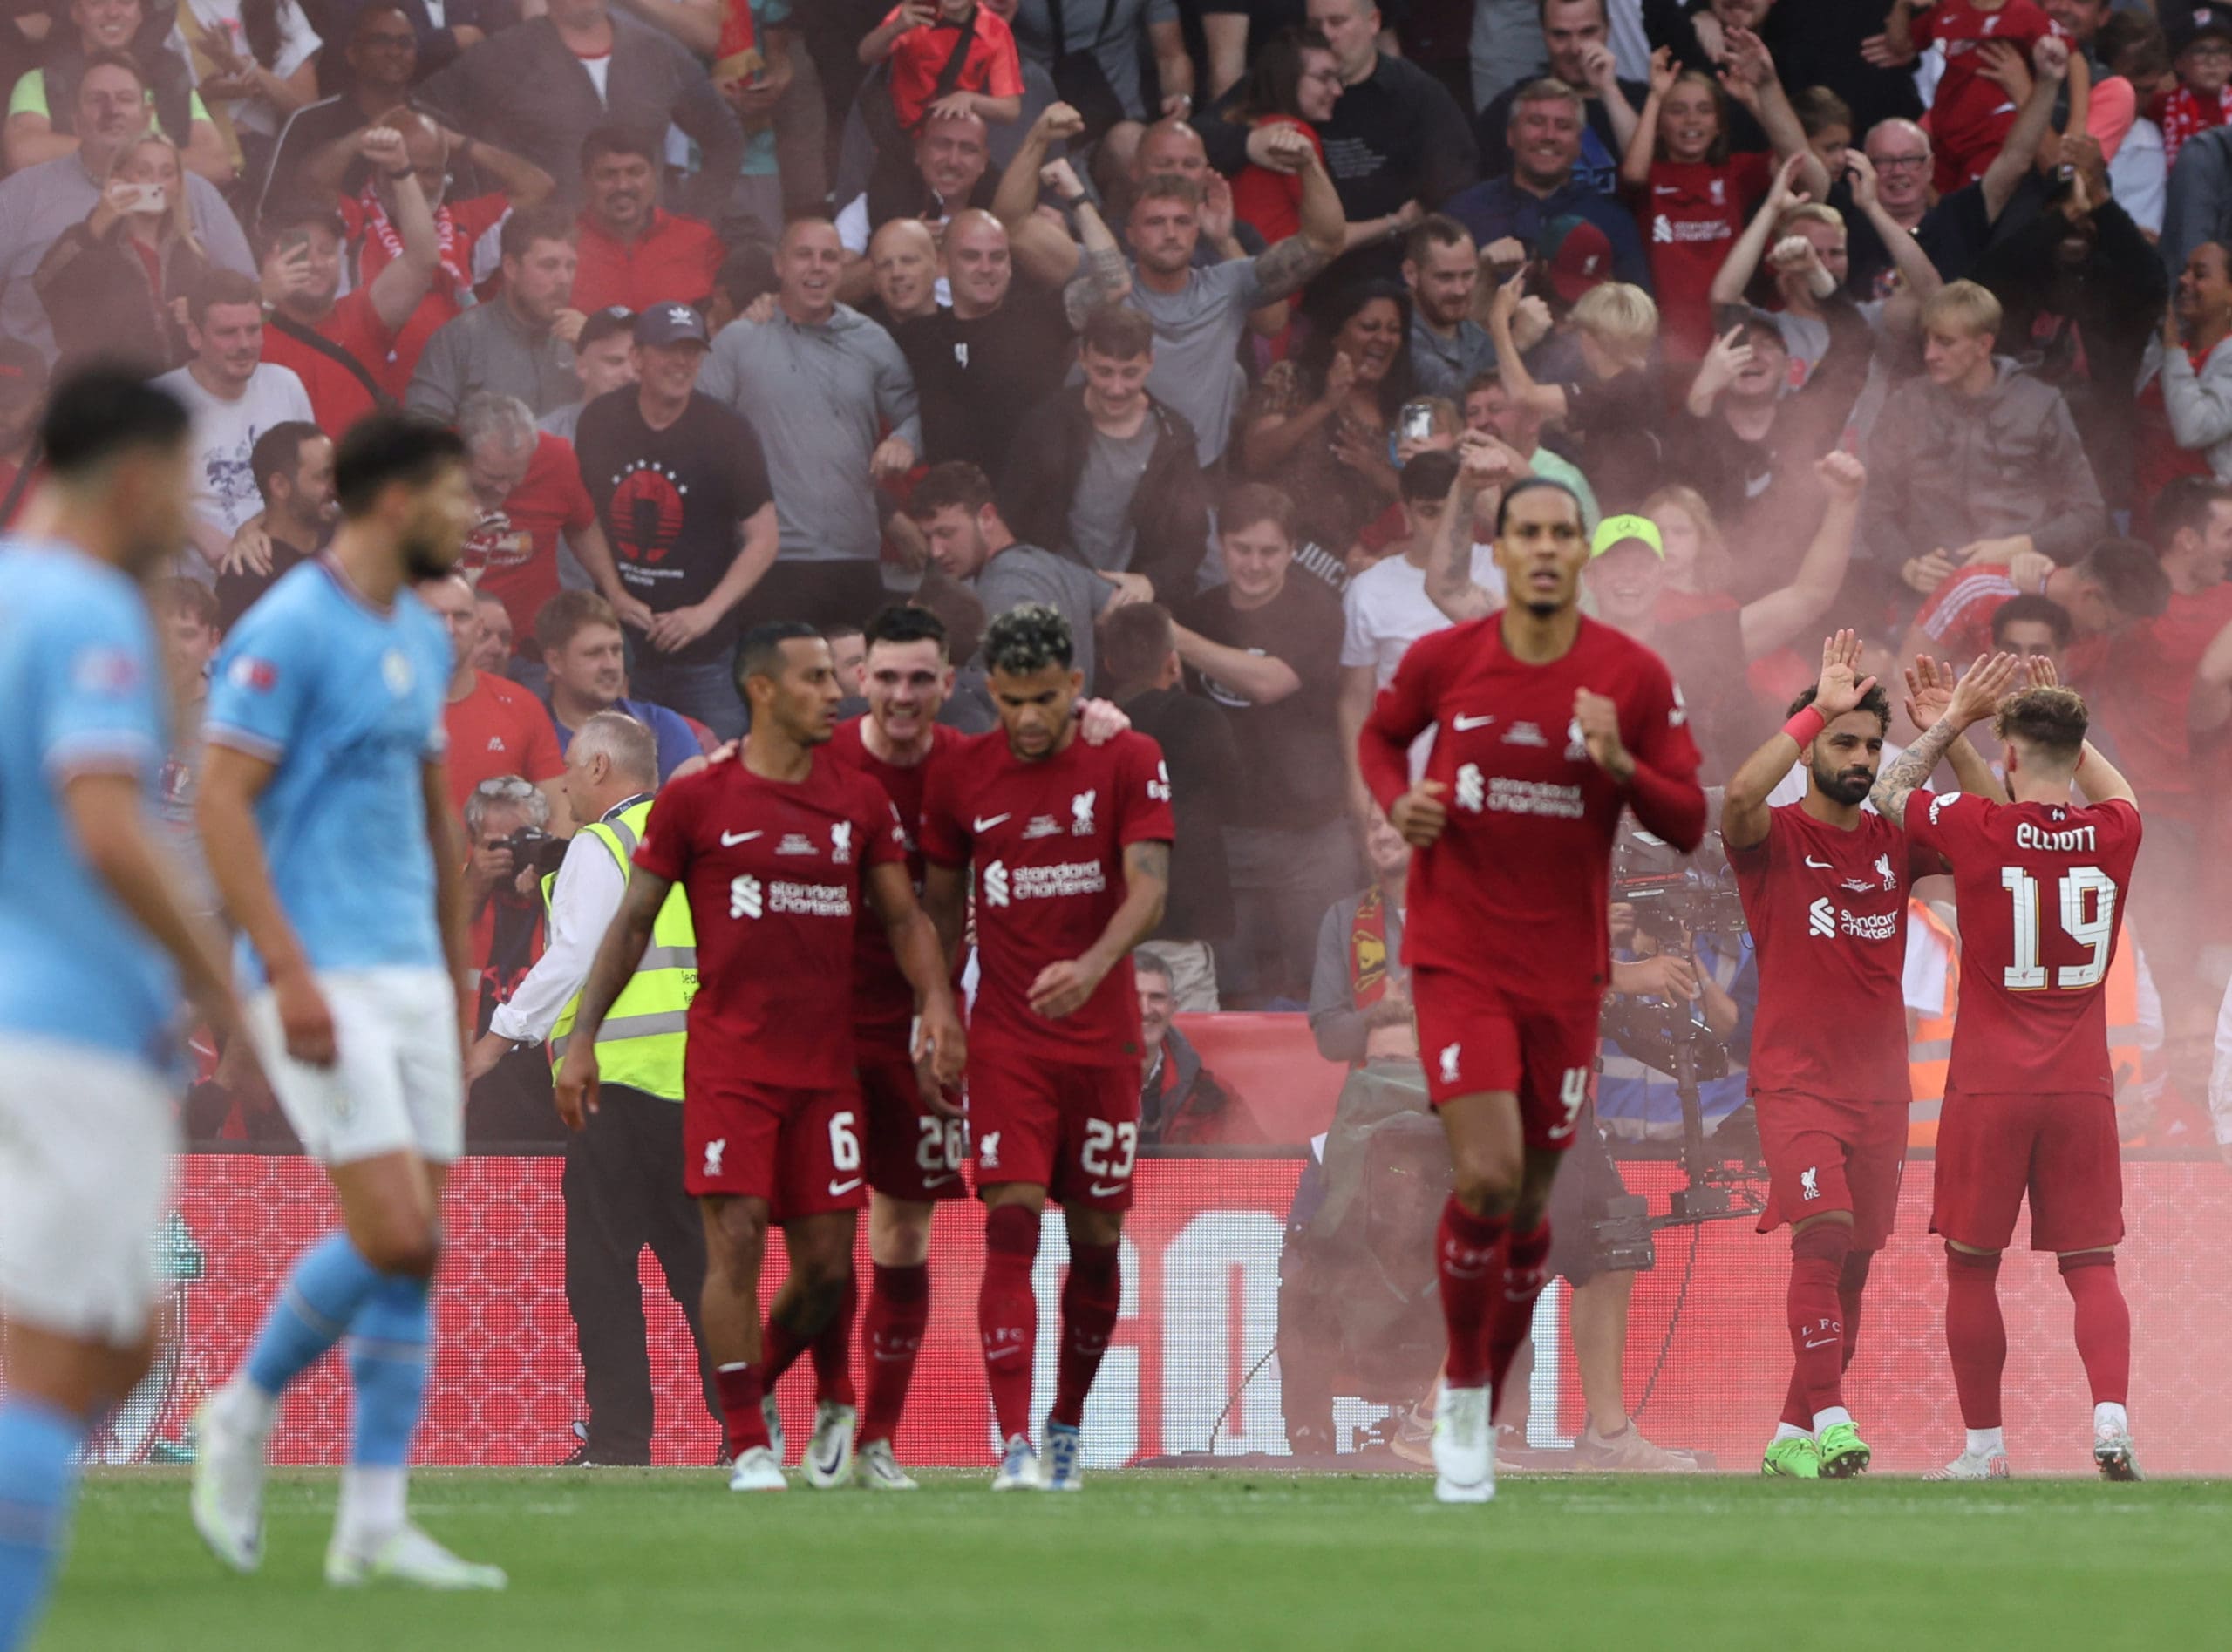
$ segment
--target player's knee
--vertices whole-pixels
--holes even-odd
[[[725,1278],[741,1278],[755,1275],[765,1250],[768,1219],[766,1208],[756,1201],[730,1200],[724,1206],[717,1219],[706,1224],[709,1269]]]
[[[374,1223],[369,1233],[350,1237],[367,1263],[380,1274],[431,1280],[439,1266],[442,1248],[438,1223],[422,1217],[397,1215]]]
[[[928,1259],[932,1210],[932,1206],[895,1201],[878,1204],[871,1220],[871,1256],[878,1265],[893,1268],[921,1267]]]
[[[1513,1214],[1521,1195],[1521,1160],[1520,1155],[1483,1148],[1468,1148],[1453,1157],[1454,1193],[1460,1205],[1478,1215],[1505,1215]]]

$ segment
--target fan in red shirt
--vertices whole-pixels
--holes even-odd
[[[1671,360],[1699,361],[1714,337],[1711,287],[1730,249],[1769,188],[1778,164],[1800,154],[1800,186],[1820,199],[1829,187],[1763,44],[1747,30],[1729,31],[1727,64],[1718,81],[1700,71],[1679,69],[1664,46],[1653,56],[1649,93],[1622,161],[1621,176],[1650,253],[1653,291],[1660,308],[1662,343]],[[1756,115],[1775,147],[1775,156],[1729,153],[1727,101],[1732,95]]]
[[[337,440],[378,405],[396,337],[429,291],[439,262],[438,235],[425,195],[410,166],[404,135],[393,128],[375,126],[356,134],[356,153],[387,181],[400,254],[363,278],[347,296],[338,296],[347,229],[338,212],[303,204],[289,215],[263,222],[262,277],[266,297],[275,306],[265,332],[263,359],[288,367],[302,378],[319,427]]]
[[[2048,683],[2000,699],[2018,662],[2001,654],[1977,665],[1956,686],[1943,714],[1876,782],[1875,805],[1953,874],[1962,923],[1962,984],[1938,1138],[1932,1229],[1946,1241],[1946,1339],[1967,1438],[1963,1451],[1929,1479],[1994,1479],[2009,1474],[1999,1393],[2007,1343],[1996,1292],[1997,1270],[2028,1193],[2032,1249],[2054,1251],[2075,1308],[2075,1340],[2092,1396],[2092,1455],[2105,1479],[2139,1479],[2127,1413],[2131,1323],[2114,1271],[2114,1247],[2123,1236],[2119,1148],[2105,995],[2142,827],[2131,786],[2086,740],[2088,710],[2077,693]],[[1920,789],[1955,738],[1990,714],[2004,746],[2008,801]]]
[[[657,205],[662,154],[652,139],[615,127],[592,130],[582,144],[583,206],[577,221],[579,259],[570,306],[586,314],[616,306],[640,313],[660,303],[679,303],[702,307],[711,296],[725,250],[713,228],[695,218],[663,211]]]
[[[889,59],[888,96],[898,126],[911,136],[930,116],[976,115],[989,121],[1013,122],[1020,117],[1024,90],[1018,49],[1006,17],[975,0],[902,0],[861,42],[858,56],[866,64]]]
[[[1887,39],[1892,56],[1910,58],[1934,43],[1943,47],[1944,65],[1929,116],[1935,158],[1934,187],[1943,196],[1980,179],[2003,145],[2016,118],[2018,101],[2003,82],[1986,72],[1988,55],[2001,48],[2012,49],[2026,65],[2035,44],[2050,37],[2066,51],[2070,36],[2036,0],[1895,0],[1886,20]],[[2069,131],[2084,129],[2089,92],[2089,65],[2082,53],[2068,51]]]
[[[974,867],[979,987],[973,1013],[969,1109],[979,1194],[987,1207],[985,1269],[978,1303],[980,1336],[1003,1454],[994,1489],[1079,1489],[1083,1409],[1120,1309],[1120,1226],[1131,1200],[1144,1054],[1131,952],[1160,921],[1174,829],[1167,770],[1155,741],[1128,731],[1098,747],[1082,738],[1072,713],[1082,683],[1068,622],[1052,608],[1027,602],[996,617],[982,644],[1002,725],[942,757],[930,774],[921,820],[927,905],[950,943],[961,936],[967,872]],[[1056,1399],[1045,1423],[1046,1472],[1041,1479],[1028,1431],[1037,1315],[1031,1282],[1044,1206],[1050,1195],[1065,1207],[1071,1260],[1063,1291]]]
[[[558,547],[561,532],[579,547],[585,544],[589,567],[608,565],[609,554],[594,504],[583,483],[573,446],[562,438],[538,430],[531,409],[514,397],[477,391],[459,409],[457,425],[467,445],[469,476],[482,514],[466,546],[462,567],[475,576],[478,588],[503,602],[516,638],[531,636],[541,608],[559,592]]]
[[[563,802],[564,762],[548,711],[539,700],[513,682],[473,666],[471,660],[481,639],[482,623],[473,584],[463,574],[453,572],[418,586],[419,597],[446,622],[455,660],[445,710],[448,776],[453,800],[462,817],[466,801],[484,780],[504,776],[521,777],[544,792],[557,819]]]
[[[1865,1471],[1872,1457],[1844,1404],[1841,1380],[1856,1349],[1861,1297],[1873,1256],[1892,1233],[1905,1156],[1910,1086],[1902,976],[1909,892],[1914,880],[1942,869],[1882,816],[1862,809],[1877,776],[1892,707],[1875,679],[1855,680],[1863,643],[1848,629],[1824,642],[1820,681],[1793,704],[1789,722],[1739,768],[1727,785],[1721,829],[1754,946],[1759,986],[1749,1078],[1772,1191],[1758,1231],[1792,1225],[1792,1268],[1785,1302],[1794,1366],[1783,1413],[1762,1469],[1768,1476],[1847,1478]],[[1911,704],[1918,722],[1934,723],[1951,687],[1928,662],[1917,669]],[[1990,772],[1965,738],[1950,748],[1963,784],[1990,788]],[[1770,809],[1766,800],[1796,761],[1805,764],[1808,784],[1802,801]]]
[[[1532,478],[1507,489],[1496,521],[1495,554],[1510,595],[1503,609],[1414,642],[1363,728],[1358,757],[1366,785],[1414,853],[1405,942],[1431,1098],[1450,1140],[1455,1182],[1437,1238],[1437,1268],[1450,1345],[1433,1442],[1439,1499],[1487,1502],[1494,1492],[1490,1398],[1526,1334],[1547,1273],[1548,1193],[1589,1091],[1609,967],[1609,862],[1622,811],[1685,853],[1703,840],[1706,806],[1686,713],[1664,663],[1648,649],[1579,612],[1580,579],[1589,553],[1579,500],[1562,484]],[[1410,780],[1409,748],[1429,728],[1437,731],[1423,778]]]
[[[1343,90],[1338,58],[1320,35],[1284,31],[1262,46],[1228,118],[1244,120],[1250,126],[1283,126],[1302,133],[1322,162],[1324,152],[1316,127],[1330,120]],[[1275,169],[1251,160],[1231,179],[1235,217],[1253,226],[1270,245],[1300,233],[1300,174]]]
[[[2068,611],[2074,636],[2084,648],[2088,668],[2098,663],[2102,638],[2163,613],[2172,587],[2153,547],[2137,540],[2111,539],[2099,541],[2078,561],[2066,567],[2048,566],[2034,588]],[[1902,658],[1914,659],[1928,651],[1963,664],[1992,653],[1992,620],[1998,608],[2022,591],[2011,565],[1977,562],[1946,577],[1923,605],[1902,648]]]
[[[576,1129],[596,1104],[595,1037],[615,998],[636,970],[669,889],[684,887],[694,929],[701,986],[688,1009],[684,1125],[686,1189],[701,1201],[710,1260],[702,1320],[734,1461],[732,1491],[781,1491],[786,1484],[766,1423],[758,1288],[769,1222],[781,1224],[790,1270],[771,1313],[811,1336],[852,1290],[851,1261],[863,1180],[852,1032],[856,914],[863,901],[876,911],[921,1007],[919,1057],[942,1083],[959,1079],[963,1039],[936,936],[915,901],[899,820],[881,789],[854,770],[815,757],[830,738],[840,690],[827,641],[799,621],[753,627],[740,642],[736,672],[752,718],[737,758],[669,783],[648,819],[623,903],[593,963],[556,1085],[560,1112]]]

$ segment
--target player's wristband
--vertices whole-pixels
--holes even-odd
[[[1816,706],[1809,704],[1793,715],[1784,725],[1783,732],[1790,736],[1801,749],[1816,738],[1827,727],[1827,717]]]

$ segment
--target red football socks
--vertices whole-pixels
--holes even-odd
[[[1038,1246],[1040,1222],[1038,1214],[1017,1204],[995,1207],[988,1214],[985,1229],[986,1257],[978,1303],[979,1330],[993,1411],[1002,1440],[1029,1432],[1031,1381],[1037,1324],[1031,1273]]]
[[[1444,1369],[1446,1384],[1455,1389],[1482,1386],[1489,1379],[1487,1321],[1500,1270],[1498,1252],[1507,1225],[1503,1217],[1473,1216],[1453,1195],[1446,1200],[1437,1234],[1436,1258],[1439,1294],[1447,1331],[1449,1352]]]
[[[1838,1288],[1853,1235],[1849,1224],[1824,1220],[1793,1236],[1790,1278],[1786,1293],[1786,1318],[1794,1359],[1793,1393],[1803,1390],[1803,1420],[1793,1416],[1787,1399],[1783,1421],[1811,1431],[1814,1415],[1841,1404],[1841,1380],[1844,1362],[1845,1330]]]
[[[828,1322],[813,1340],[808,1350],[815,1374],[817,1402],[854,1408],[858,1403],[852,1368],[852,1346],[858,1305],[856,1276],[848,1270],[839,1300]]]
[[[1838,1284],[1838,1294],[1843,1322],[1843,1367],[1848,1370],[1856,1354],[1864,1289],[1870,1272],[1874,1252],[1854,1250],[1846,1255]]]
[[[2001,1428],[2001,1379],[2007,1350],[2006,1335],[1995,1288],[2000,1257],[1961,1251],[1947,1245],[1946,1340],[1964,1427],[1972,1431]]]
[[[763,1326],[763,1354],[758,1367],[764,1387],[772,1390],[809,1347],[777,1314],[772,1312]]]
[[[1073,1242],[1061,1301],[1061,1341],[1058,1353],[1057,1393],[1049,1420],[1069,1426],[1080,1426],[1086,1397],[1107,1347],[1120,1309],[1121,1281],[1119,1244],[1083,1245]]]
[[[2130,1314],[2115,1273],[2113,1252],[2090,1251],[2061,1257],[2058,1268],[2075,1305],[2075,1340],[2088,1380],[2094,1404],[2127,1403],[2131,1350]]]
[[[1548,1281],[1547,1261],[1551,1242],[1551,1226],[1546,1215],[1532,1233],[1513,1232],[1508,1235],[1500,1289],[1492,1303],[1487,1332],[1488,1373],[1494,1394],[1500,1395],[1518,1349],[1529,1335],[1535,1305]]]
[[[721,1403],[729,1451],[732,1458],[740,1458],[746,1451],[771,1444],[762,1411],[763,1385],[761,1367],[749,1364],[728,1364],[716,1369],[715,1379]]]
[[[894,1267],[874,1264],[869,1294],[860,1322],[866,1356],[866,1396],[860,1438],[862,1444],[893,1438],[902,1414],[929,1317],[929,1283],[927,1266]]]

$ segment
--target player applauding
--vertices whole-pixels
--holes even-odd
[[[1845,630],[1824,642],[1820,683],[1794,703],[1788,724],[1740,766],[1727,785],[1722,829],[1758,957],[1759,995],[1749,1076],[1772,1191],[1759,1231],[1792,1225],[1792,1262],[1786,1306],[1794,1363],[1784,1411],[1761,1472],[1795,1478],[1846,1478],[1865,1470],[1872,1456],[1844,1405],[1841,1379],[1856,1349],[1862,1293],[1873,1257],[1892,1232],[1904,1160],[1910,1091],[1902,979],[1909,887],[1939,869],[1936,858],[1914,848],[1891,821],[1861,808],[1876,778],[1890,717],[1889,697],[1872,679],[1854,681],[1860,639]],[[1766,799],[1796,760],[1807,768],[1803,800],[1770,810]],[[1964,784],[1990,788],[1990,772],[1964,738],[1950,747]]]
[[[1143,1038],[1129,953],[1155,928],[1164,908],[1174,830],[1167,773],[1156,742],[1128,731],[1098,747],[1082,738],[1072,712],[1082,683],[1067,623],[1053,608],[1025,603],[995,619],[983,645],[1002,726],[939,758],[922,808],[925,898],[945,937],[958,942],[964,906],[964,873],[974,866],[980,976],[968,1098],[980,1195],[988,1209],[978,1326],[1004,1455],[994,1489],[1079,1489],[1083,1407],[1120,1310],[1119,1236],[1137,1147]],[[1037,1312],[1031,1279],[1048,1196],[1064,1206],[1069,1243],[1056,1398],[1045,1424],[1046,1471],[1041,1479],[1029,1435]]]
[[[786,1484],[766,1430],[758,1289],[770,1220],[781,1224],[790,1268],[774,1315],[809,1343],[849,1292],[857,1209],[865,1202],[859,1092],[854,1080],[853,956],[859,901],[874,906],[921,1010],[921,1050],[942,1082],[959,1078],[963,1040],[936,938],[915,901],[899,822],[881,790],[845,765],[816,762],[815,749],[829,740],[840,690],[828,643],[810,625],[777,621],[745,633],[735,668],[752,721],[736,758],[669,785],[650,813],[627,893],[585,982],[574,1036],[558,1076],[557,1105],[571,1124],[596,1105],[595,1036],[619,991],[638,968],[668,890],[684,886],[696,934],[702,984],[688,1011],[684,1115],[685,1188],[700,1200],[710,1254],[702,1322],[723,1404],[736,1491],[780,1491]]]
[[[1414,854],[1405,942],[1430,1094],[1449,1139],[1456,1181],[1436,1239],[1439,1282],[1450,1344],[1433,1444],[1439,1499],[1484,1502],[1494,1495],[1490,1391],[1503,1382],[1547,1277],[1548,1193],[1589,1090],[1609,966],[1609,853],[1623,806],[1646,828],[1687,852],[1702,841],[1707,804],[1695,777],[1701,760],[1668,670],[1652,652],[1579,613],[1579,581],[1589,553],[1578,499],[1561,484],[1532,479],[1510,488],[1498,513],[1494,554],[1510,595],[1502,610],[1412,644],[1361,732],[1359,753],[1364,779]],[[1411,782],[1407,751],[1426,729],[1438,730],[1423,779]]]
[[[1933,1229],[1947,1241],[1946,1336],[1968,1439],[1962,1453],[1931,1479],[1980,1479],[2008,1475],[1999,1391],[2007,1343],[1996,1293],[1997,1269],[2028,1191],[2033,1249],[2054,1251],[2075,1306],[2075,1337],[2093,1397],[2093,1458],[2106,1479],[2139,1479],[2126,1409],[2130,1356],[2130,1318],[2114,1273],[2114,1247],[2123,1235],[2120,1172],[2104,992],[2142,829],[2132,788],[2086,739],[2088,710],[2073,690],[2037,685],[1998,702],[2018,662],[2002,654],[1972,667],[1935,724],[1877,781],[1875,805],[1954,874],[1962,921],[1964,969],[1938,1139]],[[1918,789],[1963,731],[1994,711],[2012,803]]]

